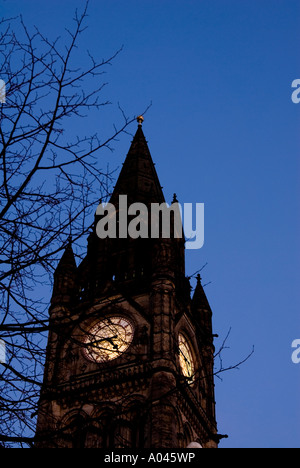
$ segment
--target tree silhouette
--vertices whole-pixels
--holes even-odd
[[[121,49],[108,58],[99,60],[87,52],[85,58],[80,48],[80,39],[86,28],[88,5],[87,1],[82,12],[75,11],[72,29],[66,29],[64,37],[50,40],[38,28],[28,29],[22,18],[4,19],[0,20],[0,77],[5,86],[6,98],[0,101],[0,264],[0,337],[7,350],[7,358],[0,368],[0,440],[4,443],[19,441],[27,443],[31,439],[35,421],[29,417],[36,412],[36,403],[41,384],[45,350],[45,339],[49,329],[48,313],[49,293],[56,261],[65,247],[71,230],[74,243],[88,231],[92,209],[101,197],[107,197],[112,178],[110,170],[101,170],[99,153],[104,149],[113,150],[113,144],[133,120],[118,106],[118,125],[112,124],[110,134],[89,134],[73,135],[72,130],[75,123],[88,119],[84,128],[88,128],[95,109],[99,111],[111,103],[101,99],[102,91],[106,84],[103,79],[107,68],[120,53]]]

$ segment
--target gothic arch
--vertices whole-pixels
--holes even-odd
[[[193,432],[191,426],[187,421],[184,425],[184,448],[187,448],[189,444],[193,441]]]
[[[100,448],[109,448],[111,440],[112,427],[114,419],[114,415],[117,414],[118,410],[117,405],[110,403],[105,403],[99,407],[94,408],[94,410],[91,415],[91,421],[92,423],[90,433],[90,437],[88,438],[89,446],[94,446],[96,445]]]
[[[175,448],[185,448],[184,445],[184,426],[181,411],[177,409],[179,408],[173,406],[174,411],[174,415],[176,419],[177,425],[176,423],[177,431],[177,447]]]
[[[117,424],[119,428],[119,432],[118,437],[121,438],[121,444],[123,440],[125,447],[126,443],[132,448],[142,448],[144,444],[144,435],[146,415],[144,410],[145,406],[145,397],[140,395],[132,395],[123,401],[121,412],[119,413],[123,416],[117,420]]]
[[[137,442],[136,437],[137,429],[134,423],[122,417],[115,420],[112,426],[111,438],[110,442],[111,448],[121,449],[128,448],[136,448],[136,444]]]
[[[64,442],[66,448],[84,448],[85,446],[88,427],[87,423],[88,421],[88,415],[81,409],[76,410],[76,409],[69,412],[62,418],[59,429],[59,433],[61,433],[61,438]]]

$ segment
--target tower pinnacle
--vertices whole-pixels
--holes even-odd
[[[142,125],[144,121],[144,117],[141,115],[137,117],[137,121],[139,126],[143,126]]]

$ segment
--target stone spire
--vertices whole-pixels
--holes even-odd
[[[207,298],[202,285],[200,273],[197,276],[197,283],[192,300],[192,309],[194,313],[195,319],[197,319],[206,333],[206,336],[210,338],[212,337],[212,312]]]
[[[72,241],[70,237],[67,246],[59,262],[54,274],[54,285],[52,297],[51,302],[52,305],[60,303],[60,304],[69,302],[71,301],[76,282],[76,274],[77,268],[73,250],[72,245]]]
[[[129,204],[136,202],[140,202],[148,205],[151,203],[164,203],[165,199],[163,193],[155,167],[142,128],[143,116],[138,116],[138,127],[132,142],[118,179],[111,198],[110,202],[115,205],[117,204],[119,195],[127,195]]]

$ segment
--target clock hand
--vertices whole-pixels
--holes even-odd
[[[180,351],[185,361],[187,366],[187,370],[190,375],[189,376],[190,378],[192,373],[191,364],[189,360],[182,351]]]
[[[119,346],[118,348],[118,345],[114,344],[114,339],[117,339],[117,337],[113,337],[111,338],[107,338],[105,341],[109,342],[113,347],[115,350],[118,350]]]
[[[94,346],[95,346],[100,343],[104,342],[108,342],[114,347],[117,345],[114,345],[113,340],[119,338],[116,336],[114,336],[112,337],[101,338],[90,342],[89,345]]]
[[[188,358],[186,358],[185,354],[181,351],[180,351],[183,357],[187,364],[188,363],[189,365],[189,361]]]

